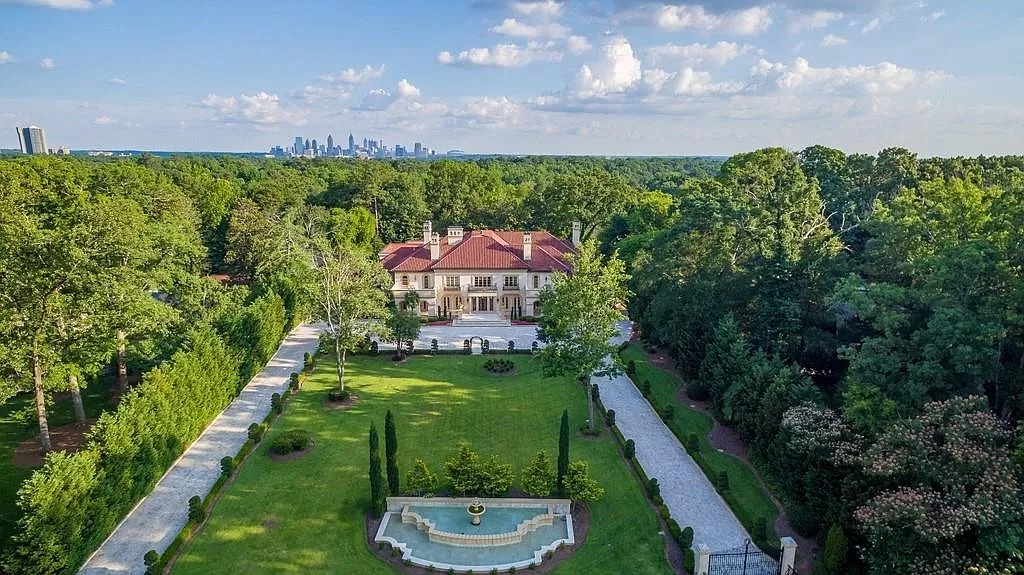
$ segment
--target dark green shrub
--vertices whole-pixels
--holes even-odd
[[[432,338],[430,346],[430,349],[432,353],[436,353],[438,350],[438,341],[436,338]]]
[[[283,404],[280,393],[274,393],[271,397],[271,409],[274,413],[281,414],[283,411]]]
[[[723,493],[729,490],[729,477],[728,472],[723,470],[717,474],[716,479],[715,486],[718,491]]]
[[[463,348],[466,355],[471,354],[471,343],[469,339],[465,339],[463,343]]]
[[[700,452],[700,443],[698,437],[695,433],[692,433],[687,436],[686,448],[691,454],[695,454]]]
[[[311,440],[311,436],[309,432],[301,429],[293,429],[285,432],[274,439],[271,445],[271,451],[276,454],[281,455],[303,450],[307,448]]]
[[[827,575],[842,575],[849,550],[849,544],[846,536],[842,528],[838,525],[832,525],[827,533],[824,550],[824,567]]]
[[[659,411],[659,414],[664,421],[668,422],[672,420],[674,416],[675,408],[674,404],[668,404],[661,407]]]
[[[376,341],[371,341],[370,344],[370,353],[373,355],[378,355],[379,353],[379,343]]]
[[[684,569],[689,573],[694,573],[695,565],[695,557],[694,552],[692,548],[686,548],[684,552]]]
[[[624,446],[624,455],[627,460],[633,460],[635,456],[635,442],[631,439],[627,439]]]
[[[631,359],[627,363],[625,371],[627,375],[631,377],[636,375],[636,365],[635,361]]]
[[[810,508],[804,505],[795,504],[786,509],[790,524],[797,533],[806,537],[812,537],[817,533],[820,527],[820,519]]]
[[[482,352],[484,354],[488,354],[490,350],[490,345],[489,340],[485,339],[484,339],[481,346]]]
[[[615,411],[611,409],[606,411],[605,416],[606,425],[610,427],[615,425]]]
[[[691,549],[693,543],[694,531],[692,527],[688,526],[682,530],[681,537],[679,543],[683,549]]]
[[[645,379],[642,379],[638,387],[638,388],[644,397],[650,396],[651,392],[651,385],[649,381]]]
[[[686,396],[692,400],[699,401],[705,401],[709,399],[709,393],[705,385],[701,381],[693,380],[687,383],[686,388]]]
[[[315,363],[314,356],[309,352],[305,352],[303,359],[303,371],[308,372],[312,371],[315,367]]]
[[[678,542],[682,539],[682,531],[680,527],[676,521],[670,517],[665,521],[668,532],[672,539]]]
[[[406,343],[406,347],[407,351],[408,354],[412,354],[414,350],[414,341],[409,339]]]
[[[752,538],[756,541],[765,541],[767,530],[767,523],[765,517],[758,517],[755,521],[753,529],[751,533]]]
[[[289,389],[292,391],[297,391],[300,386],[300,377],[298,373],[292,372],[289,379]]]
[[[159,572],[160,554],[155,550],[148,550],[143,557],[144,564],[146,567],[146,575],[154,575]]]
[[[455,575],[455,571],[454,568],[449,568],[447,572],[448,575]]]
[[[507,347],[508,353],[512,354],[515,350],[515,341],[511,339],[508,343]]]
[[[205,512],[203,506],[202,499],[197,495],[193,495],[188,501],[188,520],[193,523],[199,524],[205,517]]]
[[[660,506],[658,509],[660,515],[662,519],[667,522],[671,519],[670,510],[665,506]]]
[[[346,389],[333,389],[328,392],[328,400],[332,402],[342,402],[346,401],[351,397],[351,393]]]
[[[660,486],[656,478],[650,478],[647,483],[646,488],[647,494],[649,498],[653,500],[657,497],[660,498]]]
[[[490,373],[503,374],[508,373],[514,370],[515,364],[512,360],[506,359],[489,359],[484,364],[484,369]]]
[[[231,475],[234,472],[235,464],[233,457],[229,456],[225,456],[220,460],[220,464],[222,475],[226,477]]]
[[[262,440],[264,429],[262,425],[258,423],[252,423],[248,428],[247,433],[249,441],[250,439],[254,444],[258,444]]]
[[[593,402],[597,403],[600,399],[600,395],[599,388],[597,384],[591,384],[591,398]]]
[[[536,353],[538,351],[539,347],[538,341],[534,340],[532,343],[531,347],[531,351],[532,353]]]

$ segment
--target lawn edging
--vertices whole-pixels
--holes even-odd
[[[715,422],[712,417],[674,399],[676,392],[684,385],[677,376],[651,363],[643,349],[634,341],[620,347],[620,358],[629,368],[626,374],[682,445],[738,519],[751,536],[753,542],[765,552],[778,558],[781,553],[779,540],[773,526],[781,511],[748,464],[733,455],[715,450],[707,438]],[[660,378],[672,380],[674,387],[671,391],[670,400],[661,405],[655,396],[658,390],[652,387],[660,382],[641,377],[637,367],[661,374]],[[755,491],[754,495],[762,498],[769,504],[759,511],[743,504],[736,493],[737,487]],[[690,427],[698,430],[683,429],[681,419],[690,419]],[[629,352],[637,358],[623,357]],[[726,477],[725,485],[720,479],[724,473]],[[771,513],[765,513],[770,505]]]
[[[174,563],[187,544],[202,528],[219,498],[224,487],[230,484],[237,475],[240,468],[263,439],[273,423],[277,420],[284,411],[284,407],[300,390],[307,377],[315,368],[316,356],[306,353],[303,369],[300,373],[293,372],[290,376],[289,386],[276,402],[272,400],[272,408],[261,422],[251,424],[248,439],[234,456],[225,456],[222,460],[222,474],[213,485],[202,501],[202,516],[197,519],[190,517],[173,541],[162,554],[157,553],[159,558],[152,562],[144,559],[147,565],[146,575],[168,574]],[[230,457],[231,467],[226,466],[225,461]],[[156,550],[152,550],[145,555],[151,557]]]

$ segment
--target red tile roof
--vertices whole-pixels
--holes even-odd
[[[384,267],[392,272],[420,272],[438,270],[470,269],[491,270],[563,271],[570,271],[564,255],[575,251],[571,245],[545,231],[531,231],[532,243],[531,260],[524,260],[522,246],[523,232],[483,230],[475,230],[465,234],[460,242],[453,246],[449,246],[446,238],[442,237],[438,260],[430,261],[430,245],[418,241],[388,244],[380,253]]]

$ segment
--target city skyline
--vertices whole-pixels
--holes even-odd
[[[366,2],[343,6],[312,0],[299,10],[265,0],[252,1],[243,12],[226,3],[203,6],[112,0],[0,0],[0,15],[8,25],[0,32],[0,124],[46,126],[55,148],[259,152],[291,142],[295,133],[327,134],[338,124],[388,142],[431,142],[476,153],[634,155],[727,155],[768,145],[798,149],[818,142],[853,152],[871,152],[897,144],[927,155],[1017,154],[1024,146],[1024,109],[1016,95],[1024,89],[1024,77],[1016,57],[1024,48],[1019,29],[1024,16],[1024,4],[1010,0],[966,4],[945,0],[707,0],[703,2],[475,0],[459,3],[394,2],[386,11]],[[0,148],[16,148],[15,135],[5,131]]]
[[[328,133],[325,143],[318,143],[316,138],[306,138],[302,136],[295,136],[293,143],[287,146],[277,145],[271,147],[268,153],[275,157],[350,157],[383,159],[392,158],[406,158],[425,159],[437,157],[436,150],[426,147],[420,142],[414,142],[411,153],[406,145],[402,144],[386,145],[383,139],[372,139],[363,137],[361,145],[350,131],[347,141],[347,146],[334,145],[333,133]],[[450,150],[450,154],[462,154],[462,150]]]

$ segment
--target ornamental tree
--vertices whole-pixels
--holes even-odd
[[[570,463],[565,479],[565,485],[568,496],[574,501],[593,502],[602,498],[604,494],[604,488],[599,485],[594,479],[589,476],[589,467],[588,462],[581,460]]]
[[[523,469],[521,473],[521,483],[524,491],[532,495],[540,497],[547,497],[555,490],[557,478],[550,459],[545,450],[540,450],[528,466]]]

